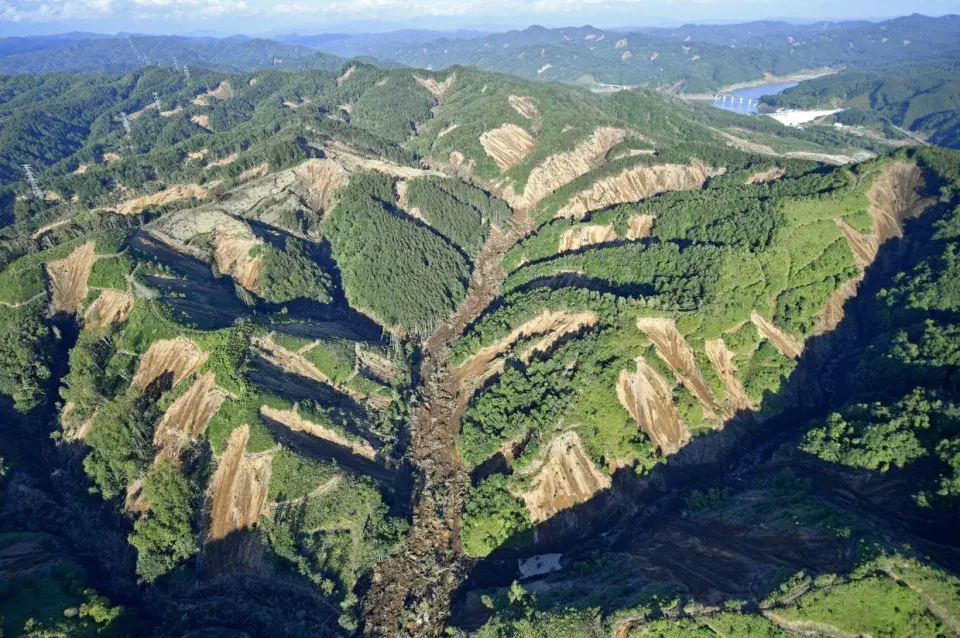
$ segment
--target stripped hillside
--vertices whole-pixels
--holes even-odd
[[[934,222],[955,202],[956,159],[931,149],[903,151],[844,166],[788,157],[786,149],[747,150],[730,139],[772,139],[827,154],[854,153],[860,141],[841,135],[823,139],[733,116],[717,116],[647,89],[608,95],[459,68],[437,72],[349,63],[331,71],[226,73],[199,70],[189,79],[152,67],[123,76],[63,78],[23,90],[45,107],[81,109],[85,122],[61,145],[48,130],[0,153],[5,224],[0,231],[0,405],[23,430],[0,448],[14,460],[10,490],[1,497],[0,532],[43,529],[91,560],[90,570],[131,608],[144,610],[142,636],[211,631],[324,635],[442,635],[459,613],[460,588],[494,561],[528,558],[547,546],[564,546],[655,502],[643,500],[664,472],[697,474],[720,462],[741,424],[771,425],[827,391],[799,381],[820,339],[837,333],[851,300],[906,298],[938,319],[947,316],[949,293],[930,300],[901,280],[882,295],[869,277],[887,266],[886,253]],[[862,450],[842,432],[869,429],[864,415],[903,414],[945,400],[933,394],[880,409],[853,404],[829,423],[810,428],[805,453],[869,468],[877,450]],[[29,518],[24,502],[47,508],[63,494],[75,494],[86,523],[59,526],[57,515]],[[953,503],[953,474],[941,472],[912,492],[941,507]],[[916,456],[950,466],[949,424],[937,424],[938,441],[922,439]],[[14,169],[33,162],[48,198],[30,198]],[[938,259],[950,265],[952,227],[944,222]],[[804,549],[850,550],[812,534]],[[770,539],[761,529],[743,555],[754,557]],[[625,549],[642,562],[649,545]],[[165,90],[158,109],[149,86]],[[114,541],[109,554],[92,546]],[[96,98],[109,92],[121,105]]]

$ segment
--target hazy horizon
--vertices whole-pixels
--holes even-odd
[[[222,37],[241,34],[256,38],[295,33],[372,33],[409,29],[451,31],[505,31],[537,25],[552,27],[587,25],[608,29],[679,26],[685,24],[725,24],[764,20],[776,20],[797,23],[852,20],[883,20],[914,13],[937,16],[960,12],[960,0],[920,0],[904,13],[901,2],[856,0],[841,4],[820,0],[801,0],[790,5],[787,11],[782,3],[763,0],[529,0],[519,2],[489,0],[482,11],[475,11],[475,4],[464,0],[428,3],[417,0],[329,0],[269,2],[247,0],[0,0],[0,37],[61,34],[79,31],[101,34],[130,33]]]

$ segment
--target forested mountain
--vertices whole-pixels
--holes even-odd
[[[681,81],[680,90],[694,93],[761,78],[766,74],[784,75],[825,66],[859,68],[902,62],[956,58],[960,52],[960,16],[934,18],[917,15],[880,22],[847,22],[798,25],[783,23],[751,23],[739,25],[688,25],[677,29],[605,30],[589,26],[551,29],[537,27],[469,39],[445,38],[401,47],[389,39],[365,52],[378,59],[388,59],[416,67],[440,69],[455,65],[478,65],[489,70],[514,74],[528,79],[623,85],[671,86]],[[315,44],[321,50],[335,52],[336,41]]]
[[[646,87],[609,94],[457,66],[441,72],[344,62],[329,70],[228,72],[190,65],[190,76],[152,65],[119,74],[4,77],[0,88],[0,611],[4,635],[704,636],[787,635],[815,628],[825,634],[949,636],[960,623],[956,526],[960,494],[956,244],[960,201],[960,154],[935,147],[896,149],[884,141],[817,126],[805,130],[696,105]],[[32,163],[39,197],[20,168]]]
[[[960,62],[952,61],[940,63],[899,65],[872,71],[847,71],[834,75],[804,82],[778,95],[764,97],[764,102],[774,107],[810,109],[827,108],[843,108],[843,112],[836,115],[836,121],[855,126],[900,127],[919,134],[933,144],[960,149]]]
[[[196,65],[224,71],[247,71],[261,69],[281,69],[288,70],[321,69],[332,70],[343,62],[334,56],[320,54],[307,47],[261,39],[251,39],[238,41],[170,36],[145,36],[136,35],[127,37],[97,37],[77,39],[41,38],[0,38],[0,74],[83,73],[123,74],[152,64],[173,68],[174,60],[181,65]]]

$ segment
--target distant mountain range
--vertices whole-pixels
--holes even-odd
[[[826,66],[863,70],[888,65],[960,58],[960,16],[931,17],[914,15],[880,22],[853,21],[798,24],[776,21],[764,21],[735,25],[687,25],[676,28],[641,28],[630,31],[610,31],[587,26],[550,29],[538,26],[502,33],[463,31],[400,30],[388,33],[287,35],[266,40],[237,35],[221,39],[198,37],[101,35],[78,33],[54,36],[0,39],[0,73],[16,74],[50,72],[126,72],[148,64],[172,65],[174,56],[181,62],[223,71],[330,69],[339,65],[343,58],[356,58],[437,70],[457,65],[473,65],[534,80],[635,86],[646,85],[686,93],[711,91],[727,85]]]

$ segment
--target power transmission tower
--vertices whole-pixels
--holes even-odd
[[[153,95],[155,99],[155,105],[158,111],[158,113],[161,109],[161,105],[158,94],[157,92],[154,92]]]
[[[175,70],[179,73],[180,71],[180,67],[176,57],[173,57],[173,66]]]
[[[27,180],[31,188],[33,195],[38,199],[43,200],[43,194],[39,187],[36,179],[33,173],[31,165],[27,164],[23,165],[23,167]]]
[[[191,77],[188,67],[185,65],[183,65],[183,71],[186,79],[189,80]]]
[[[126,131],[127,135],[131,135],[131,127],[126,113],[122,111],[121,115],[123,126]]]

